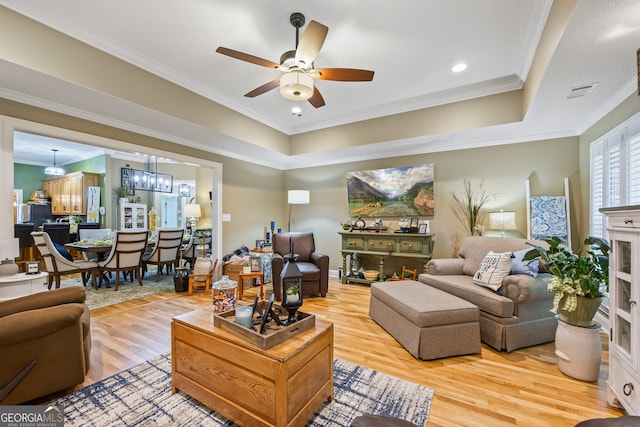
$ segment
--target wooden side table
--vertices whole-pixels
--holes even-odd
[[[239,281],[238,292],[238,299],[242,299],[243,295],[244,279],[260,279],[260,299],[264,299],[265,295],[264,294],[264,275],[262,271],[253,272],[247,273],[243,273],[242,270],[239,274],[239,278],[238,283]]]

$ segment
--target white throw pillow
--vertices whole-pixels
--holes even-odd
[[[512,252],[500,253],[495,253],[491,250],[483,259],[480,264],[478,270],[475,274],[473,280],[474,283],[491,289],[496,291],[502,286],[502,280],[511,272]]]

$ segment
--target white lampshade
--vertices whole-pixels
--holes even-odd
[[[201,213],[201,208],[199,204],[185,204],[184,207],[184,216],[186,217],[195,218],[199,218],[202,216]]]
[[[515,221],[515,212],[511,211],[502,211],[498,212],[493,212],[489,213],[489,230],[513,230],[517,229]]]
[[[12,261],[20,255],[19,244],[19,238],[11,238],[7,239],[0,240],[0,260],[4,260],[8,259]]]
[[[310,192],[307,190],[288,190],[288,204],[310,204]]]
[[[286,73],[280,78],[280,92],[283,97],[293,100],[305,100],[310,99],[314,92],[313,78],[303,72],[298,70],[294,70]]]

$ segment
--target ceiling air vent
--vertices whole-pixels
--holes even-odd
[[[569,99],[581,97],[586,96],[597,84],[598,83],[593,83],[571,88],[568,95],[567,94],[567,99]]]

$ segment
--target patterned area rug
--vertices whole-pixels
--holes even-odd
[[[150,266],[143,282],[143,286],[140,286],[135,278],[133,282],[120,280],[118,291],[114,288],[115,279],[111,277],[110,284],[111,288],[103,286],[95,290],[89,283],[86,287],[87,295],[86,303],[91,310],[155,294],[168,291],[174,291],[173,273],[161,275],[158,282],[155,281],[156,277],[156,266]],[[83,286],[82,280],[78,277],[61,281],[61,287],[74,286]]]
[[[65,409],[65,426],[213,426],[236,426],[234,423],[182,392],[171,395],[171,363],[170,354],[165,354],[70,394],[52,403]],[[334,362],[334,400],[330,403],[325,403],[309,422],[308,426],[330,426],[341,427],[348,426],[358,415],[371,414],[391,416],[408,420],[421,427],[426,424],[433,396],[432,389],[387,375],[371,369],[337,359]]]

